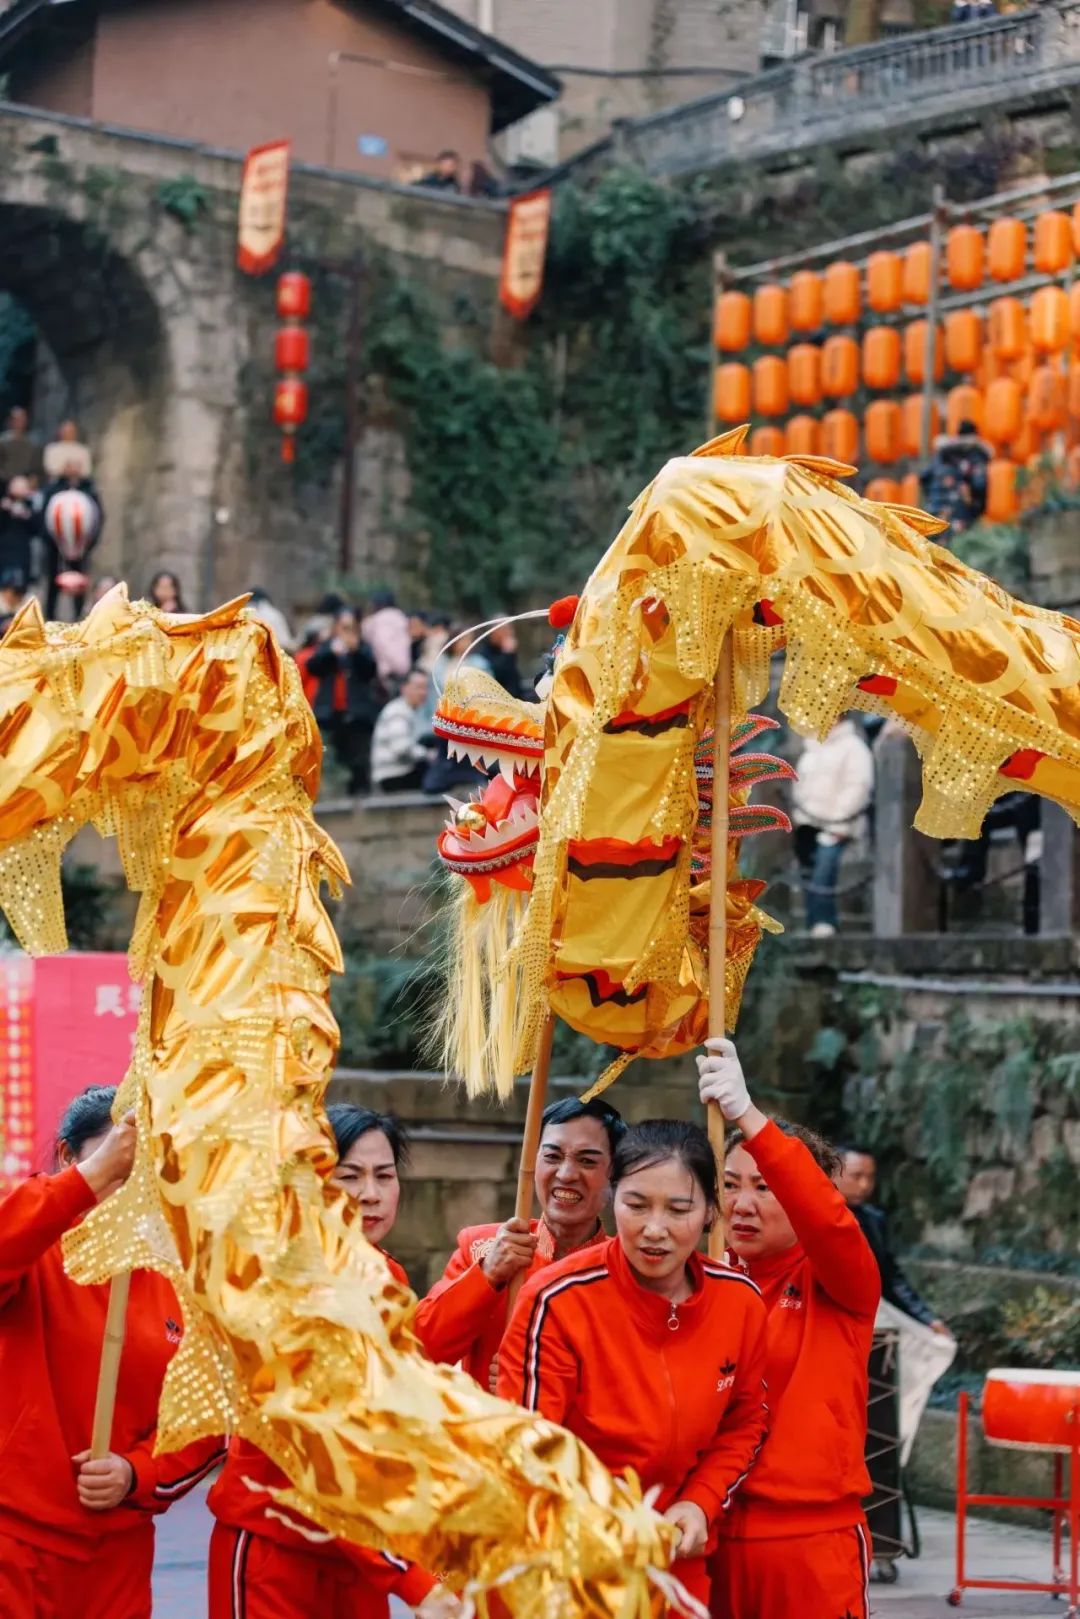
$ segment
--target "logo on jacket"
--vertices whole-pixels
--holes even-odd
[[[729,1389],[734,1385],[737,1368],[737,1363],[732,1360],[728,1360],[720,1366],[720,1376],[717,1383],[717,1392],[723,1392]]]
[[[170,1344],[178,1345],[182,1342],[183,1332],[182,1326],[170,1317],[165,1320],[165,1331],[167,1340]]]
[[[803,1306],[801,1290],[793,1283],[787,1286],[783,1291],[780,1305],[781,1309],[801,1310]]]

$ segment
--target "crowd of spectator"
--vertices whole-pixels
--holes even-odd
[[[22,603],[33,585],[40,582],[44,587],[46,616],[57,618],[62,596],[71,598],[71,616],[78,618],[88,582],[84,568],[103,531],[104,512],[93,478],[93,457],[74,420],[61,421],[52,440],[44,444],[31,430],[28,412],[20,406],[10,410],[4,431],[0,433],[0,629]],[[87,520],[73,523],[58,520],[56,498],[73,489],[86,498]]]

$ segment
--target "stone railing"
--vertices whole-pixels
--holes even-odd
[[[829,53],[811,53],[743,81],[734,88],[645,118],[617,122],[611,136],[566,166],[577,175],[630,161],[657,176],[684,174],[745,157],[791,151],[832,138],[870,134],[945,113],[999,104],[1080,81],[1080,4],[1069,0],[1032,11],[907,35],[886,42]]]

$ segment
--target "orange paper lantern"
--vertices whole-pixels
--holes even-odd
[[[833,409],[825,414],[822,423],[822,437],[823,453],[830,458],[845,463],[853,464],[857,462],[859,442],[858,423],[854,413],[845,409]]]
[[[886,251],[878,251],[869,256],[866,267],[866,299],[869,309],[877,313],[890,313],[899,308],[903,298],[903,265],[899,254]]]
[[[984,269],[985,245],[983,235],[975,226],[962,224],[953,227],[948,234],[946,246],[946,272],[950,285],[957,290],[966,291],[973,290],[982,284]]]
[[[276,287],[276,305],[278,315],[284,319],[304,320],[309,316],[311,308],[311,280],[305,273],[296,271],[284,272],[279,278]]]
[[[789,322],[792,330],[800,332],[815,332],[820,328],[823,318],[823,289],[820,275],[815,272],[804,270],[795,273],[791,279],[789,291]]]
[[[1070,326],[1070,335],[1073,346],[1080,347],[1080,280],[1073,282],[1068,291]]]
[[[982,351],[982,323],[976,311],[966,309],[951,312],[946,315],[943,325],[946,367],[951,371],[962,373],[973,372],[979,364]]]
[[[888,464],[896,460],[900,453],[900,406],[891,400],[876,400],[867,407],[864,420],[866,454],[875,462]]]
[[[916,385],[921,385],[925,379],[927,323],[923,318],[907,324],[904,333],[904,369],[908,381]],[[934,356],[934,381],[940,381],[944,374],[944,343],[940,325],[935,331]]]
[[[1014,460],[999,457],[991,460],[988,467],[985,515],[989,522],[1008,522],[1016,516],[1019,510],[1019,503],[1016,484],[1017,464]]]
[[[1023,275],[1026,263],[1027,234],[1025,225],[1020,219],[1003,217],[993,221],[989,229],[987,256],[988,268],[991,278],[1000,282],[1010,282],[1018,279]]]
[[[1067,214],[1057,211],[1046,211],[1036,217],[1033,238],[1033,259],[1036,272],[1055,275],[1071,265],[1073,255],[1072,222]]]
[[[912,458],[921,454],[921,438],[924,398],[923,394],[912,394],[905,397],[900,406],[900,439],[902,454]],[[931,443],[940,430],[940,409],[936,400],[931,400],[930,437]]]
[[[719,420],[734,423],[743,423],[750,416],[751,388],[749,368],[743,363],[729,362],[717,367],[715,375],[714,404],[714,413]]]
[[[788,408],[788,370],[786,360],[778,356],[769,355],[754,361],[752,376],[753,382],[753,409],[755,414],[769,416],[786,415]]]
[[[983,429],[988,439],[998,446],[1013,443],[1020,432],[1023,420],[1023,399],[1019,384],[1011,377],[1000,377],[989,384],[985,395]]]
[[[1037,433],[1053,432],[1064,424],[1067,414],[1067,390],[1065,378],[1057,368],[1047,363],[1036,368],[1032,376],[1028,396],[1028,407],[1031,424]]]
[[[859,377],[859,348],[854,338],[839,335],[828,338],[822,348],[822,365],[821,378],[823,394],[833,398],[846,397],[857,390]]]
[[[843,261],[836,261],[827,267],[824,277],[824,313],[826,321],[836,325],[848,325],[858,321],[860,313],[860,276],[856,265]]]
[[[754,456],[782,457],[786,450],[785,434],[783,428],[769,425],[756,428],[750,437],[750,454]]]
[[[932,256],[930,244],[924,240],[915,243],[907,249],[904,255],[902,280],[903,300],[904,304],[925,304],[929,296]]]
[[[788,300],[785,288],[777,284],[767,284],[757,288],[753,296],[752,317],[752,328],[755,341],[763,345],[773,347],[785,343],[788,335]]]
[[[979,433],[983,431],[984,413],[984,400],[979,390],[970,384],[962,384],[950,390],[946,400],[946,431],[951,434],[959,433],[962,422],[971,421]]]
[[[788,355],[788,383],[790,400],[794,404],[802,406],[815,405],[820,401],[822,392],[821,373],[821,350],[814,344],[797,344],[790,349]]]
[[[865,384],[870,388],[878,390],[894,388],[900,376],[901,346],[900,332],[894,327],[878,326],[867,330],[863,337],[862,350],[862,373]]]
[[[785,455],[816,455],[820,454],[821,438],[821,425],[817,419],[807,414],[800,414],[789,419],[785,431]]]
[[[1070,333],[1069,296],[1063,288],[1053,285],[1040,287],[1032,296],[1030,311],[1030,330],[1032,345],[1041,353],[1058,353],[1068,346]]]
[[[1002,297],[992,301],[989,307],[988,332],[990,345],[997,358],[1004,360],[1014,360],[1020,358],[1027,346],[1027,335],[1024,308],[1015,297]]]
[[[900,484],[900,503],[908,506],[919,507],[921,499],[921,487],[919,477],[917,473],[912,472],[905,475]]]
[[[728,352],[741,352],[749,345],[751,333],[751,300],[747,294],[735,291],[725,291],[717,300],[715,316],[714,343],[718,349]]]
[[[864,493],[866,499],[875,502],[897,504],[901,499],[901,487],[898,481],[887,477],[878,477],[868,482]]]
[[[1074,360],[1069,365],[1067,376],[1067,408],[1069,417],[1074,421],[1080,421],[1080,361]]]

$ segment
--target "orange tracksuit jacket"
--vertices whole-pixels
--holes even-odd
[[[322,1532],[274,1502],[268,1490],[289,1488],[288,1477],[256,1446],[235,1436],[230,1442],[226,1464],[208,1496],[208,1504],[217,1520],[211,1543],[209,1619],[263,1619],[263,1593],[274,1596],[265,1609],[268,1619],[293,1610],[299,1616],[318,1613],[320,1619],[346,1619],[382,1619],[389,1614],[389,1594],[415,1607],[437,1583],[427,1571],[394,1556],[332,1538],[312,1539]],[[395,1280],[407,1288],[409,1284],[405,1271],[392,1257],[380,1249]],[[291,1528],[287,1518],[301,1527]]]
[[[499,1355],[498,1393],[570,1429],[615,1473],[634,1468],[645,1490],[658,1486],[658,1511],[681,1499],[696,1502],[714,1529],[755,1462],[767,1425],[764,1377],[766,1311],[757,1288],[740,1271],[691,1255],[694,1293],[676,1309],[637,1282],[617,1238],[553,1264],[523,1286]],[[677,1562],[675,1572],[695,1594],[705,1595],[703,1559]]]
[[[117,1581],[128,1579],[123,1601],[134,1606],[139,1599],[127,1570],[139,1569],[148,1614],[154,1518],[207,1474],[225,1453],[221,1439],[203,1440],[170,1455],[153,1456],[159,1399],[166,1368],[182,1338],[181,1313],[173,1288],[162,1276],[141,1270],[133,1273],[112,1440],[113,1449],[132,1464],[136,1486],[122,1505],[105,1512],[91,1512],[79,1504],[72,1456],[89,1448],[109,1288],[74,1284],[64,1272],[60,1239],[97,1201],[76,1167],[54,1176],[34,1176],[0,1202],[0,1610],[9,1619],[39,1610],[26,1604],[24,1589],[35,1588],[42,1611],[48,1611],[48,1586],[61,1582],[67,1607],[76,1606],[82,1614],[116,1612]]]
[[[861,1501],[872,1489],[864,1460],[868,1391],[868,1364],[881,1281],[874,1255],[840,1193],[802,1145],[771,1122],[746,1145],[767,1184],[782,1205],[799,1240],[782,1254],[748,1264],[768,1309],[765,1374],[769,1389],[770,1431],[758,1463],[721,1524],[721,1542],[714,1565],[713,1600],[717,1619],[781,1619],[787,1608],[806,1619],[864,1612],[869,1550]],[[822,1570],[820,1604],[811,1596],[816,1566]]]
[[[430,1359],[446,1364],[460,1363],[485,1390],[493,1390],[495,1365],[507,1323],[509,1289],[493,1287],[480,1266],[499,1228],[496,1223],[468,1227],[459,1233],[457,1247],[447,1265],[444,1274],[418,1306],[414,1326]],[[554,1238],[543,1221],[532,1220],[530,1229],[538,1235],[537,1250],[523,1280],[529,1280],[553,1263]],[[602,1228],[574,1253],[590,1251],[608,1240]]]

